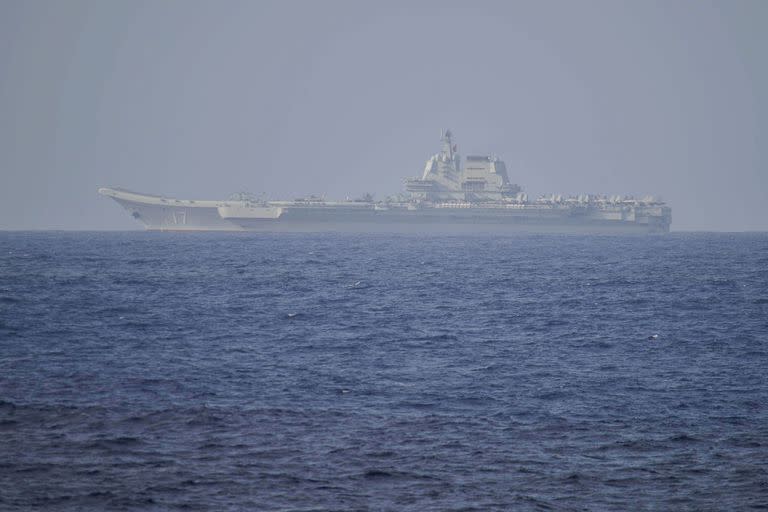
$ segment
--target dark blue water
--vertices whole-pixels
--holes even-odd
[[[522,235],[505,237],[102,233],[0,233],[0,510],[743,510],[768,507],[768,235],[684,234],[656,237]]]

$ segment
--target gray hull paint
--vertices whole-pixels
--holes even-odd
[[[165,206],[118,198],[113,198],[130,213],[133,218],[144,225],[147,230],[160,231],[243,231],[242,227],[226,219],[221,218],[216,207],[195,206],[179,206],[172,203]]]
[[[339,222],[260,222],[256,221],[247,224],[246,231],[259,232],[293,232],[297,233],[320,232],[379,233],[431,233],[438,234],[497,233],[571,233],[594,234],[643,234],[658,233],[641,226],[627,226],[597,223],[589,224],[529,223],[457,223],[439,222],[393,223]]]
[[[398,233],[425,232],[456,232],[461,233],[484,232],[622,233],[661,233],[669,231],[667,226],[632,222],[598,219],[558,212],[534,212],[506,211],[499,209],[468,209],[451,211],[447,209],[388,211],[333,211],[332,207],[322,208],[286,208],[280,219],[233,219],[243,229],[251,231],[298,232],[328,231],[363,232],[394,232]]]

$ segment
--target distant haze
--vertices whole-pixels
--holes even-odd
[[[139,227],[118,205],[96,193],[99,186],[120,186],[138,191],[188,198],[223,198],[242,190],[269,198],[293,198],[312,193],[338,199],[370,192],[380,199],[401,190],[403,178],[420,175],[426,158],[439,150],[440,128],[452,129],[462,155],[492,153],[506,160],[511,178],[533,197],[545,193],[661,195],[673,208],[673,230],[768,230],[768,54],[768,1],[617,1],[418,2],[114,1],[52,1],[0,0],[0,229],[135,229]]]

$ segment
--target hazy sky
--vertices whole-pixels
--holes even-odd
[[[140,227],[116,203],[97,194],[98,186],[114,186],[184,198],[224,198],[242,189],[269,198],[292,198],[313,193],[337,199],[372,192],[379,198],[400,191],[404,178],[421,174],[426,158],[438,151],[440,128],[452,128],[462,154],[495,153],[507,162],[511,178],[533,196],[544,193],[658,194],[673,206],[673,230],[768,230],[768,1],[640,1],[424,2],[160,1],[0,0],[0,228],[135,229]]]

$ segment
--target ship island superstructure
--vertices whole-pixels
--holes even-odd
[[[315,196],[287,201],[257,200],[246,194],[238,194],[227,200],[185,200],[138,193],[118,188],[100,188],[99,193],[114,199],[149,230],[172,231],[314,231],[337,230],[372,231],[401,231],[454,230],[474,232],[492,231],[607,232],[667,233],[671,223],[671,208],[659,199],[585,194],[565,197],[553,194],[530,200],[520,186],[511,182],[504,162],[495,156],[468,156],[462,161],[450,130],[441,133],[441,151],[428,159],[421,177],[406,179],[404,194],[377,201],[370,194],[358,200],[330,201]]]

